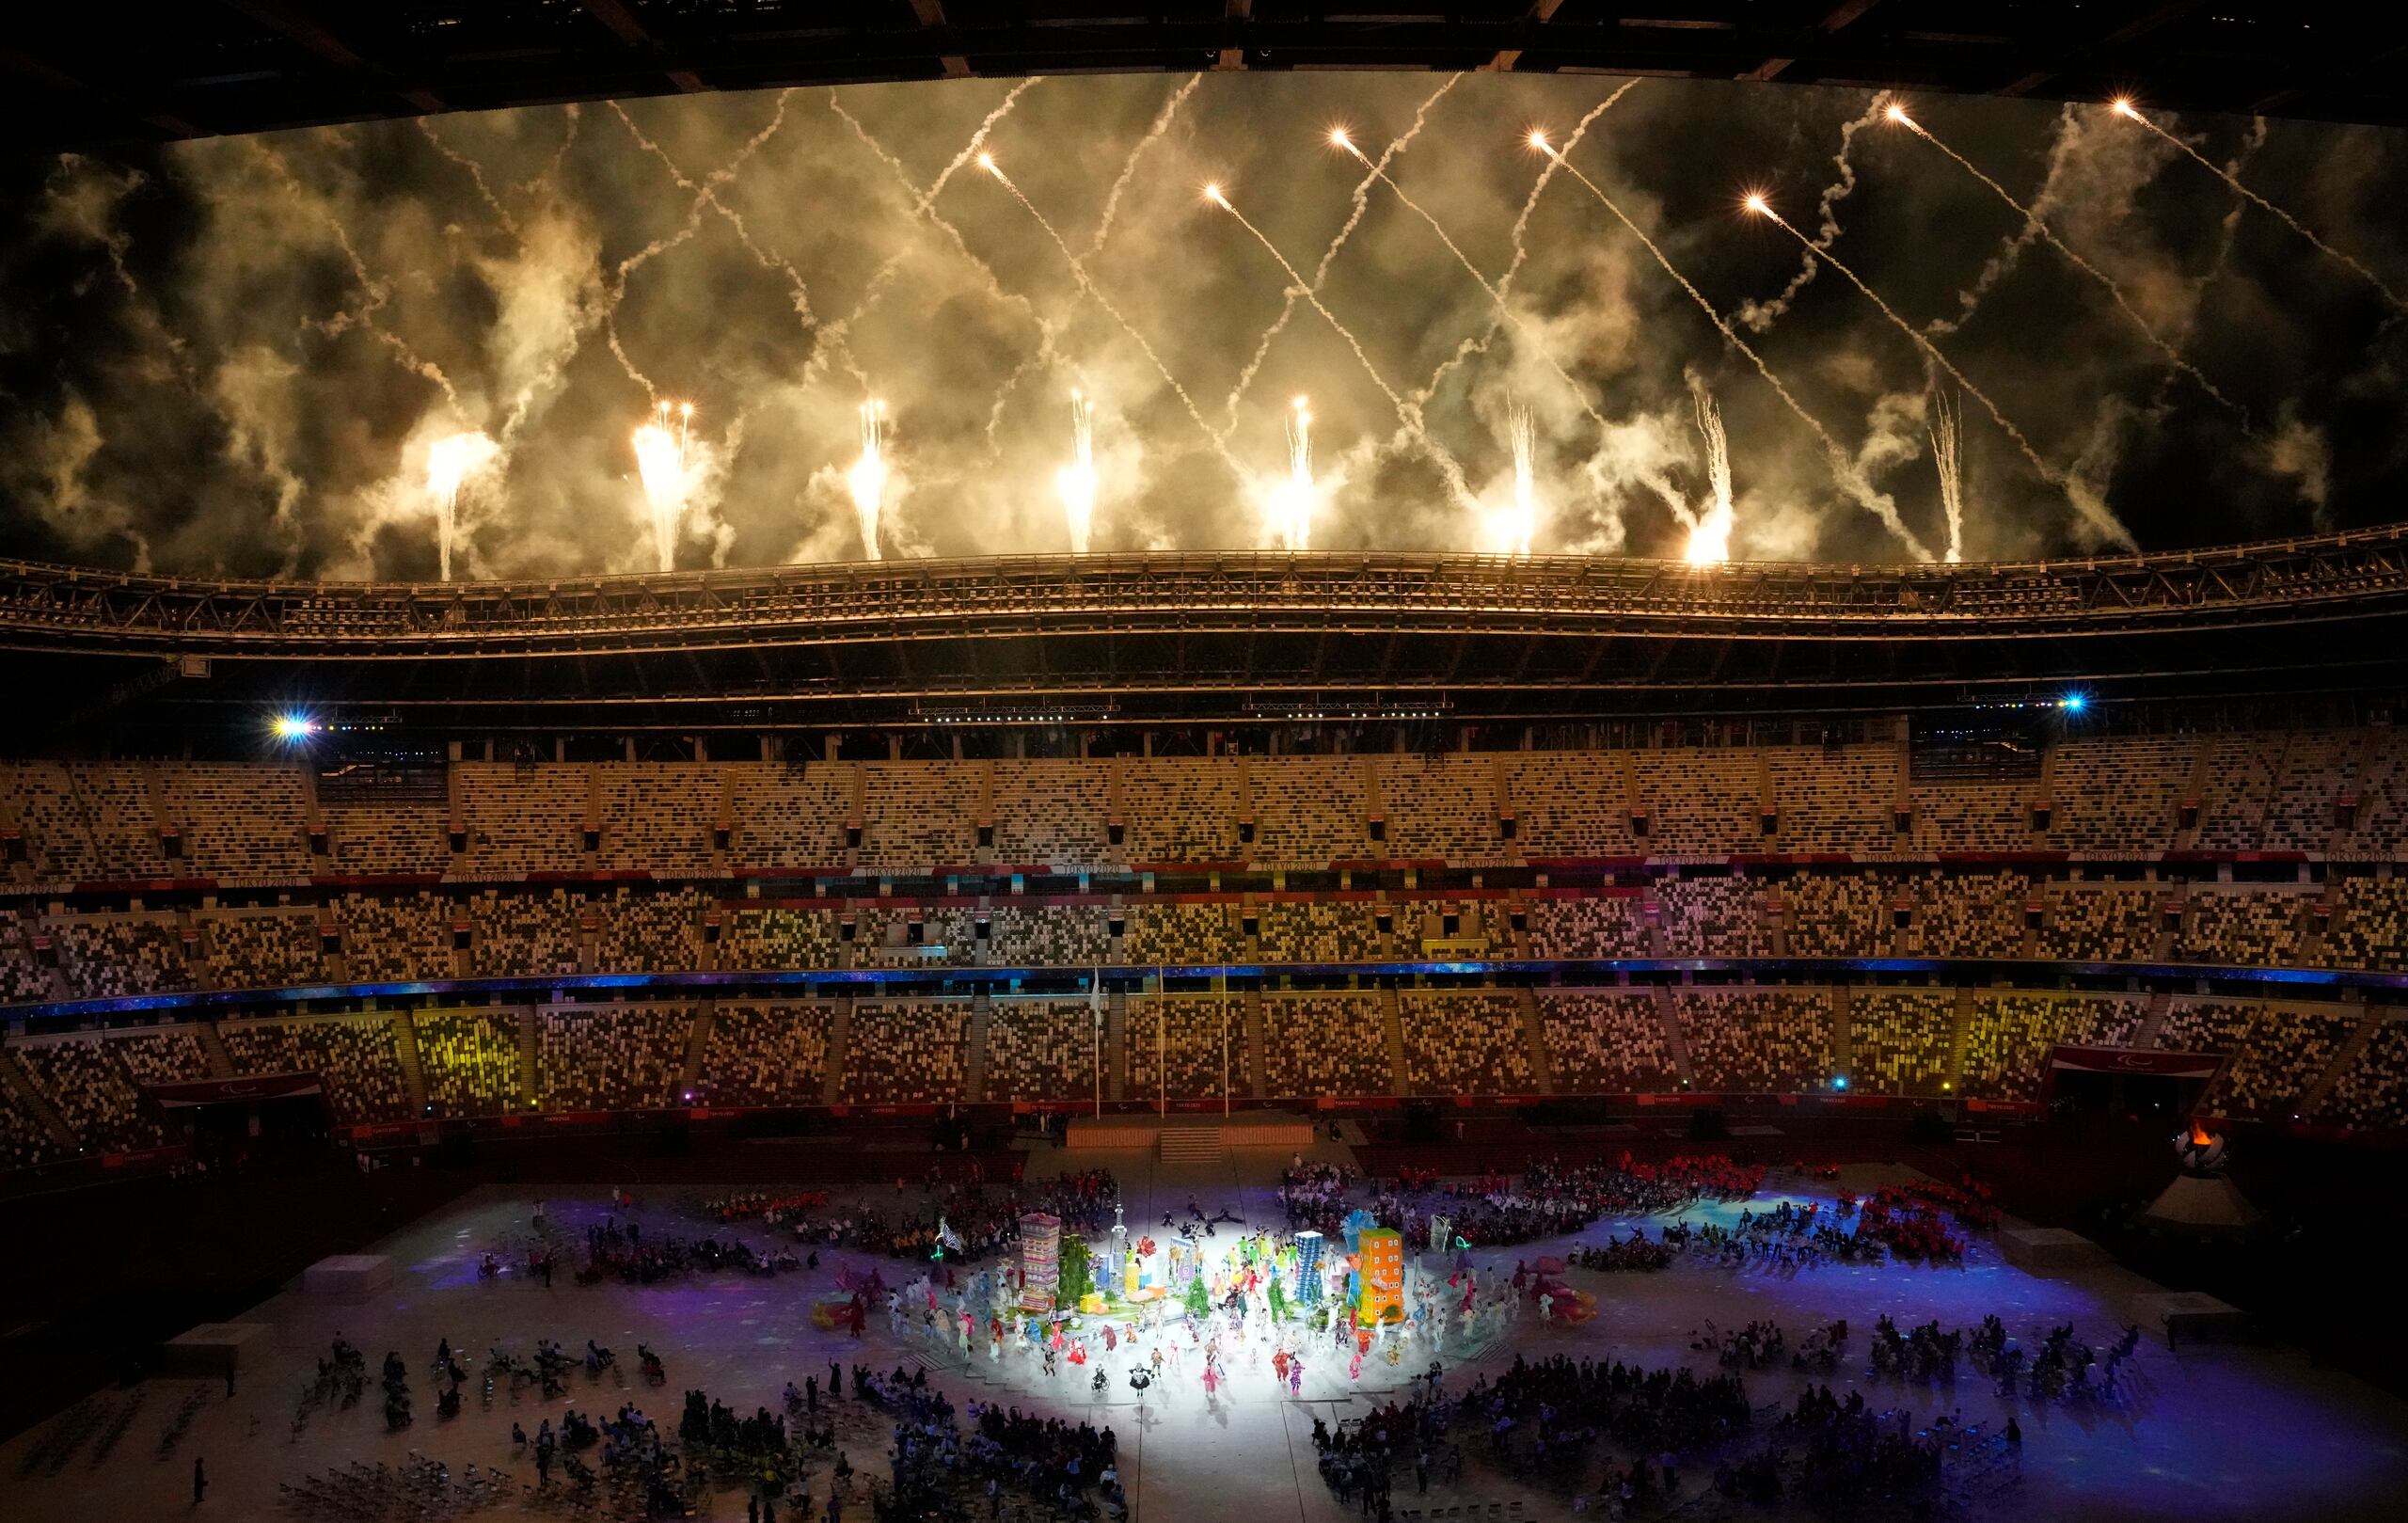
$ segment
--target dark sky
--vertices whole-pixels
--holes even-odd
[[[1727,436],[1731,555],[1856,561],[2011,558],[2272,536],[2392,518],[2403,481],[2399,303],[2408,285],[2408,155],[2397,132],[2242,119],[2156,119],[2330,246],[2326,252],[2162,138],[2106,109],[1941,97],[1904,102],[1921,124],[2045,220],[2047,237],[1936,144],[1885,120],[1862,92],[1646,80],[1318,74],[1076,78],[816,89],[524,110],[203,142],[124,162],[87,157],[12,165],[0,239],[0,553],[174,572],[341,579],[436,577],[441,563],[428,457],[439,439],[480,434],[453,511],[455,578],[861,558],[864,527],[848,488],[866,397],[887,405],[887,466],[876,532],[887,557],[1063,551],[1069,545],[1055,473],[1070,458],[1072,389],[1094,402],[1095,549],[1263,546],[1278,533],[1292,398],[1311,399],[1313,548],[1499,549],[1519,542],[1513,419],[1525,414],[1534,550],[1680,557],[1719,500],[1700,411],[1710,401]],[[674,516],[654,511],[630,438],[657,399],[695,407]],[[1799,244],[1738,204],[1755,190],[1809,237],[1832,192],[1833,252],[1947,358],[1971,391],[1830,266],[1802,284]],[[1771,373],[1770,382],[1588,187],[1524,142],[1534,126],[1560,143],[1608,99],[1566,159],[1646,233]],[[1943,410],[1961,415],[1956,528],[1945,507],[1932,429]],[[1317,288],[1318,310],[1235,216],[1203,198],[1210,182]],[[1387,166],[1390,185],[1327,143],[1334,125]],[[982,139],[1034,209],[964,156]]]

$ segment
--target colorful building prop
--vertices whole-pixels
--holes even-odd
[[[1325,1241],[1323,1234],[1314,1230],[1306,1230],[1296,1233],[1297,1263],[1296,1297],[1301,1305],[1318,1305],[1322,1299],[1323,1280],[1323,1258]]]
[[[1402,1235],[1391,1229],[1372,1228],[1359,1233],[1360,1288],[1356,1317],[1364,1325],[1376,1325],[1403,1320],[1403,1259]]]
[[[1046,1214],[1029,1214],[1020,1220],[1020,1240],[1022,1277],[1022,1309],[1031,1311],[1048,1311],[1054,1309],[1059,1276],[1060,1219]]]

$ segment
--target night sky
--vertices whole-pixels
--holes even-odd
[[[253,577],[433,579],[440,566],[427,455],[447,436],[483,434],[456,501],[453,577],[558,575],[708,566],[863,558],[863,522],[848,488],[867,397],[887,405],[887,470],[877,533],[886,558],[1059,552],[1069,547],[1055,474],[1071,457],[1071,391],[1094,404],[1095,550],[1271,545],[1294,397],[1310,397],[1315,549],[1500,550],[1516,543],[1513,416],[1528,414],[1534,551],[1681,557],[1717,500],[1700,411],[1710,401],[1727,432],[1733,557],[1888,562],[1945,555],[1952,538],[1932,437],[1941,412],[1961,415],[1957,544],[1965,560],[2172,548],[2387,520],[2407,480],[2399,376],[2408,271],[2408,153],[2398,132],[2237,118],[2152,118],[2330,246],[2328,253],[2147,128],[2107,109],[1938,96],[1901,103],[1933,135],[2038,214],[2061,249],[1965,168],[1857,91],[1609,78],[1244,73],[954,82],[516,109],[8,165],[0,238],[0,554],[157,571]],[[679,517],[657,538],[630,437],[657,401],[693,405]],[[1832,251],[1978,389],[1971,393],[1842,276],[1740,202],[1755,191],[1808,238],[1833,225]],[[1797,402],[1795,409],[1572,169],[1626,213]],[[1208,183],[1319,288],[1317,309]],[[981,145],[1087,272],[971,153]],[[1327,141],[1335,126],[1387,168],[1390,185]],[[1563,169],[1525,141],[1534,127],[1565,146]]]

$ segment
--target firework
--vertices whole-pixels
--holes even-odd
[[[1481,333],[1464,339],[1408,398],[1418,407],[1435,393],[1448,375],[1476,354],[1485,354],[1503,318],[1503,304],[1529,258],[1528,230],[1543,194],[1560,167],[1551,155],[1531,184],[1511,230],[1511,259],[1496,284],[1497,306],[1493,309]],[[1566,153],[1577,146],[1592,123],[1641,82],[1634,78],[1624,83],[1577,120],[1562,148]]]
[[[1393,179],[1380,164],[1374,164],[1355,146],[1342,128],[1331,131],[1330,142],[1366,166],[1370,177],[1386,183],[1402,203],[1422,219],[1459,263],[1489,297],[1497,312],[1514,325],[1531,344],[1531,350],[1554,372],[1592,422],[1602,429],[1608,426],[1583,389],[1545,348],[1537,332],[1506,304],[1502,291],[1481,273],[1442,224]]]
[[[1253,351],[1235,381],[1225,404],[1224,438],[1235,431],[1240,405],[1262,367],[1274,341],[1288,325],[1300,299],[1320,290],[1336,258],[1367,214],[1370,178],[1368,174],[1352,191],[1352,211],[1319,258],[1309,284],[1301,283],[1283,292],[1281,309],[1274,321],[1259,335]],[[1450,73],[1419,105],[1409,127],[1387,146],[1378,162],[1381,168],[1405,150],[1425,127],[1430,112],[1464,76]]]
[[[1591,193],[1646,248],[1658,264],[1707,315],[1728,344],[1748,359],[1776,395],[1813,432],[1824,449],[1828,464],[1844,490],[1875,516],[1920,561],[1930,561],[1930,553],[1903,523],[1892,500],[1876,490],[1825,426],[1805,409],[1793,393],[1654,242],[1601,188],[1548,143],[1544,134],[1534,130],[1528,137],[1531,147],[1549,155]],[[1761,197],[1750,197],[1751,210],[1763,205]]]
[[[874,561],[880,559],[879,522],[883,493],[890,473],[884,448],[888,416],[884,402],[874,398],[862,404],[859,409],[861,454],[847,474],[848,486],[857,514],[865,557]]]
[[[1766,302],[1743,301],[1735,316],[1752,331],[1762,334],[1790,309],[1800,292],[1813,281],[1819,268],[1815,253],[1835,242],[1842,230],[1837,215],[1838,204],[1852,196],[1858,180],[1851,155],[1855,138],[1861,132],[1883,119],[1885,102],[1877,96],[1861,116],[1843,125],[1839,148],[1833,161],[1836,178],[1823,188],[1817,202],[1818,229],[1798,270],[1777,295]]]
[[[697,183],[683,171],[664,150],[644,134],[619,102],[607,103],[638,146],[659,161],[678,189],[694,194],[698,204],[709,206],[726,222],[740,244],[763,270],[783,276],[790,289],[793,309],[807,334],[817,326],[805,280],[791,261],[766,250],[754,237],[742,215],[718,195],[716,179]],[[788,88],[778,93],[771,121],[763,132],[773,135],[784,122],[794,89]]]
[[[1200,73],[1192,75],[1167,99],[1144,135],[1133,145],[1108,191],[1094,231],[1088,241],[1082,258],[1093,258],[1109,237],[1124,193],[1133,179],[1139,160],[1149,147],[1164,137],[1179,109],[1204,81]]]
[[[482,432],[465,432],[437,439],[428,448],[426,491],[436,516],[440,579],[450,581],[457,525],[458,504],[464,483],[490,468],[499,451],[495,441]]]
[[[2007,419],[1988,395],[1972,384],[1937,346],[1907,322],[1846,263],[1825,250],[1822,257],[1925,354],[1929,360],[1955,380],[1963,392],[1978,400],[1999,428],[2014,442],[2040,477],[2066,493],[2076,512],[2104,536],[2128,548],[2137,547],[2128,530],[2113,516],[2096,492],[2041,456],[2020,428]],[[1761,195],[1750,195],[1744,202],[1748,210],[1773,222],[1804,245],[1808,240],[1776,212]]]
[[[1936,389],[1931,399],[1930,436],[1934,463],[1938,472],[1941,500],[1947,527],[1948,540],[1944,560],[1954,564],[1961,560],[1962,537],[1961,406]]]
[[[2408,304],[2358,260],[2331,246],[2289,213],[2243,184],[2235,173],[2216,166],[2181,139],[2169,133],[2148,119],[2129,99],[2118,99],[2110,103],[2114,114],[2141,125],[2173,146],[2226,182],[2236,193],[2277,218],[2321,252],[2350,269],[2368,283],[2394,308],[2408,311]]]
[[[404,368],[438,387],[454,414],[461,410],[460,395],[446,372],[381,322],[378,314],[391,300],[393,285],[372,275],[346,225],[338,216],[330,200],[317,198],[317,212],[343,254],[363,296],[359,305],[323,322],[309,325],[330,339],[356,325],[388,349]],[[282,156],[263,141],[252,139],[254,149],[296,201],[309,199],[310,194]]]
[[[1697,424],[1706,451],[1709,499],[1697,515],[1685,548],[1685,560],[1691,565],[1719,565],[1730,560],[1729,543],[1735,520],[1731,468],[1726,435],[1718,405],[1700,379],[1692,374],[1691,383]]]
[[[1427,434],[1418,408],[1406,403],[1383,376],[1357,338],[1309,288],[1304,278],[1260,230],[1234,206],[1219,184],[1206,185],[1204,198],[1228,214],[1259,242],[1303,293],[1303,297],[1348,344],[1367,373],[1395,409],[1403,432],[1417,442],[1443,474],[1457,503],[1469,506],[1473,500],[1458,461]]]
[[[1317,491],[1312,470],[1310,441],[1311,416],[1307,397],[1295,396],[1286,422],[1289,461],[1289,476],[1273,490],[1275,542],[1291,550],[1308,550]]]
[[[476,162],[443,141],[435,129],[431,118],[419,118],[417,124],[423,137],[438,154],[463,170],[499,224],[514,238],[519,237],[519,228],[515,220],[493,191],[481,167]]]
[[[608,347],[630,378],[656,398],[658,392],[653,382],[634,366],[621,341],[616,323],[617,309],[624,303],[632,275],[645,263],[691,239],[700,230],[705,207],[714,203],[697,193],[678,227],[619,261],[606,287],[601,301],[601,324]],[[705,190],[713,190],[734,179],[747,162],[777,133],[785,119],[786,92],[782,92],[772,119],[739,148],[732,158],[700,182]]]
[[[1073,453],[1071,462],[1056,470],[1056,489],[1064,506],[1071,552],[1080,555],[1087,554],[1098,485],[1093,458],[1093,405],[1081,391],[1071,391]]]
[[[860,119],[843,105],[837,91],[830,91],[830,108],[882,163],[912,202],[915,215],[943,235],[977,280],[983,293],[998,304],[1018,309],[1035,325],[1037,342],[1023,359],[1008,373],[990,400],[985,433],[990,461],[1002,452],[999,433],[1007,402],[1026,375],[1056,365],[1055,337],[1060,325],[1044,317],[1029,298],[1006,288],[990,264],[972,248],[958,226],[935,211],[933,193],[925,196],[902,161],[869,133]],[[901,247],[875,271],[862,297],[850,312],[828,326],[804,373],[808,381],[824,356],[842,358],[848,373],[865,388],[869,378],[850,353],[846,335],[880,295],[907,250]],[[991,170],[992,156],[977,147],[1013,98],[1007,97],[1004,106],[991,113],[971,144],[943,173],[939,183],[967,161]]]
[[[1206,422],[1187,390],[1171,373],[1154,347],[1091,279],[1082,258],[1073,252],[1051,222],[1016,185],[990,154],[980,153],[979,166],[1008,191],[1050,238],[1068,263],[1081,290],[1090,296],[1144,355],[1166,387],[1170,389],[1210,445],[1234,475],[1244,480],[1246,473],[1227,447],[1226,440]]]
[[[2071,263],[2103,287],[2123,313],[2173,367],[2194,382],[2206,394],[2229,410],[2239,413],[2242,410],[2214,386],[2197,367],[2185,360],[2133,306],[2120,286],[2103,271],[2067,246],[2031,207],[2018,200],[1998,182],[1913,119],[1903,106],[1893,102],[1883,110],[1886,119],[1908,130],[1938,149],[2024,218],[2027,227]]]
[[[1530,552],[1538,514],[1535,477],[1535,430],[1529,408],[1515,403],[1509,417],[1509,435],[1513,468],[1513,500],[1503,537],[1513,553],[1527,557]]]
[[[674,570],[675,550],[692,485],[689,456],[690,403],[675,407],[666,401],[659,403],[652,420],[634,432],[633,444],[653,535],[657,568],[664,572]]]

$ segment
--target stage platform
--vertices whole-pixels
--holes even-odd
[[[2129,1304],[2131,1319],[2147,1330],[2163,1335],[2170,1349],[2208,1343],[2255,1341],[2256,1325],[2250,1315],[2206,1293],[2152,1291],[2132,1295]]]
[[[259,1323],[202,1324],[166,1342],[162,1347],[161,1373],[170,1375],[222,1377],[243,1368],[246,1349],[254,1365],[272,1356],[275,1341],[273,1326]]]
[[[1316,1125],[1307,1118],[1280,1112],[1250,1112],[1227,1118],[1184,1116],[1082,1118],[1069,1120],[1065,1131],[1065,1147],[1077,1150],[1160,1150],[1165,1159],[1208,1159],[1235,1149],[1283,1149],[1299,1151],[1312,1145]]]
[[[2048,1228],[2022,1228],[2003,1230],[1999,1235],[2002,1253],[2007,1263],[2036,1272],[2091,1267],[2111,1262],[2110,1256],[2095,1243],[2067,1230]]]
[[[395,1279],[391,1258],[382,1255],[338,1255],[320,1260],[304,1272],[303,1288],[313,1296],[347,1299],[361,1299],[390,1287]]]

